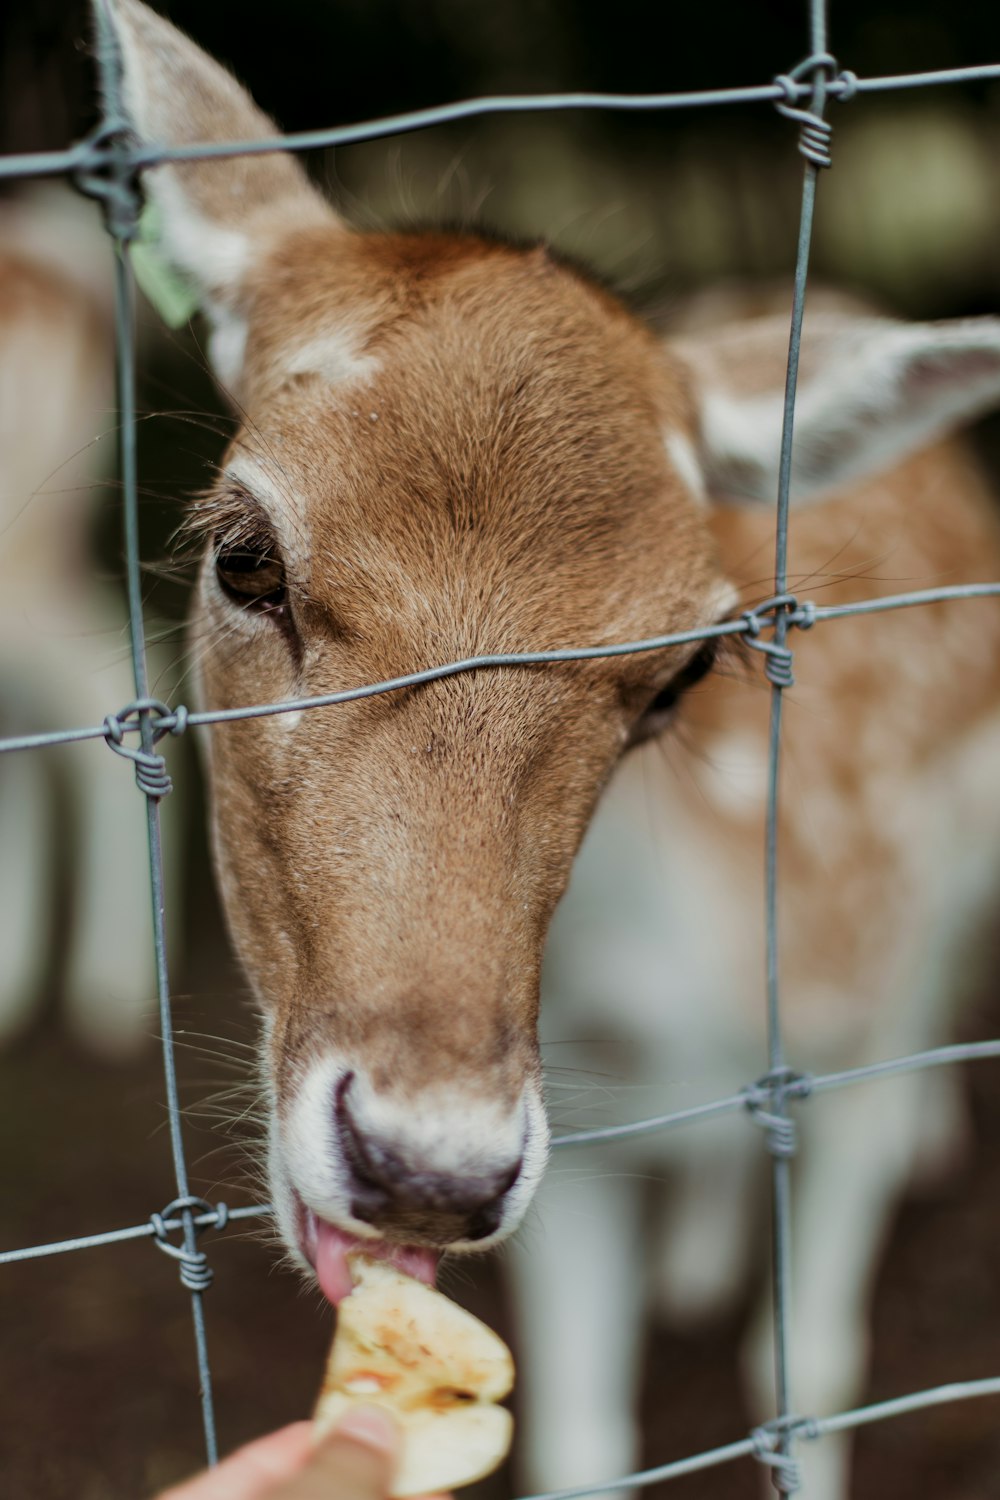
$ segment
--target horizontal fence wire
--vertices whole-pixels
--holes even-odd
[[[959,1401],[988,1396],[1000,1396],[1000,1377],[967,1382],[956,1382],[858,1408],[824,1419],[802,1418],[783,1425],[803,1438],[814,1441],[827,1434],[851,1430],[872,1423]],[[759,1428],[748,1438],[610,1481],[596,1482],[590,1485],[540,1493],[525,1500],[569,1500],[601,1493],[619,1491],[682,1477],[746,1457],[757,1457],[768,1451],[772,1436],[770,1429]]]
[[[161,1232],[173,1233],[184,1228],[184,1219],[166,1213],[158,1226],[149,1220],[143,1224],[16,1250],[0,1252],[0,1264],[10,1264],[75,1251],[84,1250],[153,1237],[157,1238]],[[274,1212],[269,1204],[259,1204],[225,1209],[224,1217],[226,1222],[269,1216]],[[219,1207],[192,1214],[192,1221],[196,1230],[219,1227],[220,1211]]]
[[[233,708],[189,712],[186,708],[171,709],[164,704],[150,714],[156,732],[176,734],[188,728],[239,721],[290,712],[331,707],[414,687],[471,671],[520,668],[603,659],[650,652],[722,637],[757,637],[762,627],[773,627],[777,612],[771,600],[743,613],[739,618],[686,631],[626,643],[531,652],[485,654],[424,669],[379,682],[325,694]],[[787,625],[804,629],[826,621],[948,601],[986,598],[1000,596],[1000,582],[946,586],[833,605],[799,604],[793,599],[781,606]],[[112,713],[102,725],[0,738],[0,753],[29,750],[110,737],[109,719],[122,734],[139,733],[140,723]]]
[[[785,1085],[786,1097],[794,1103],[836,1089],[940,1066],[1000,1058],[1000,1039],[954,1044],[823,1075],[798,1074]],[[557,1150],[611,1142],[624,1138],[663,1132],[705,1119],[751,1110],[758,1085],[750,1085],[729,1096],[671,1112],[613,1126],[579,1130],[555,1136],[550,1149]],[[148,1221],[144,1224],[60,1241],[0,1251],[0,1265],[7,1264],[153,1236],[156,1228]],[[226,1209],[227,1220],[269,1216],[274,1212],[268,1203]],[[218,1210],[212,1209],[194,1216],[195,1228],[217,1227]],[[167,1219],[164,1227],[171,1232],[181,1226],[181,1220]]]
[[[848,617],[1000,595],[1000,583],[958,585],[823,606],[786,594],[787,527],[798,349],[807,279],[812,210],[819,170],[830,162],[826,105],[878,93],[1000,79],[1000,63],[866,79],[840,69],[826,51],[826,21],[823,0],[808,0],[811,53],[802,65],[762,86],[640,95],[574,92],[478,98],[353,124],[259,140],[170,147],[131,140],[121,108],[119,59],[103,3],[97,9],[104,116],[96,132],[67,150],[0,158],[0,180],[64,174],[104,202],[118,250],[117,327],[123,503],[136,700],[108,714],[101,725],[5,738],[0,752],[23,751],[104,738],[112,749],[134,760],[149,812],[150,868],[166,1089],[177,1198],[141,1225],[0,1252],[0,1265],[149,1238],[179,1263],[182,1284],[191,1292],[207,1455],[214,1462],[216,1443],[202,1297],[212,1276],[196,1236],[271,1213],[270,1205],[213,1206],[189,1194],[173,1055],[170,991],[166,972],[157,803],[170,787],[157,741],[194,727],[345,704],[467,672],[527,669],[653,651],[723,636],[743,637],[763,651],[772,692],[767,851],[768,1074],[725,1098],[624,1124],[556,1136],[553,1150],[610,1143],[743,1111],[765,1128],[773,1160],[773,1226],[777,1417],[737,1442],[630,1475],[554,1492],[532,1500],[562,1500],[667,1480],[749,1456],[769,1466],[779,1494],[791,1495],[799,1480],[792,1444],[958,1400],[1000,1395],[1000,1378],[954,1383],[820,1418],[795,1415],[786,1373],[791,1331],[787,1326],[790,1161],[795,1125],[788,1109],[826,1091],[934,1067],[1000,1057],[1000,1039],[963,1043],[820,1075],[798,1074],[787,1067],[782,1046],[777,958],[777,819],[782,695],[791,684],[788,632]],[[173,708],[148,697],[140,591],[129,246],[138,229],[137,173],[163,163],[328,148],[490,115],[588,109],[646,112],[769,104],[800,124],[805,174],[792,318],[777,516],[774,595],[733,620],[641,641],[478,656],[323,695],[224,710]]]
[[[777,83],[713,90],[642,94],[599,93],[579,91],[481,97],[387,116],[363,122],[322,129],[291,133],[255,141],[193,143],[183,147],[144,145],[133,149],[127,158],[136,170],[171,162],[302,151],[355,144],[484,116],[588,110],[641,113],[809,101],[812,84],[792,80],[790,84]],[[826,93],[841,103],[855,96],[1000,79],[999,63],[863,79],[847,72],[827,82]],[[0,179],[69,174],[100,169],[107,157],[98,133],[64,151],[10,155],[0,159]]]

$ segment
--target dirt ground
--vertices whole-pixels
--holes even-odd
[[[0,1268],[0,1447],[4,1494],[14,1500],[141,1500],[198,1465],[202,1449],[189,1298],[179,1285],[175,1264],[144,1240]],[[0,1245],[13,1247],[142,1222],[174,1197],[157,1049],[127,1067],[101,1064],[72,1046],[53,1014],[0,1059],[0,1131],[3,1191],[0,1197]],[[976,1151],[950,1180],[904,1205],[879,1276],[869,1399],[1000,1371],[1000,1063],[982,1062],[965,1069],[975,1123]],[[259,1235],[238,1226],[202,1240],[217,1275],[205,1301],[222,1449],[309,1411],[330,1332],[330,1312],[287,1271]],[[235,1203],[253,1199],[238,1145],[206,1113],[205,1098],[246,1073],[245,1046],[254,1028],[222,943],[206,877],[189,888],[193,940],[186,971],[177,976],[179,1051],[188,1150],[196,1192]],[[997,1401],[984,1398],[870,1426],[857,1439],[854,1500],[930,1496],[940,1500],[989,1500],[1000,1495],[1000,1422]],[[735,1353],[747,1312],[745,1306],[724,1324],[684,1338],[652,1330],[644,1402],[647,1463],[659,1463],[741,1437],[748,1427],[736,1376]],[[760,1494],[757,1468],[746,1460],[661,1487],[663,1500],[752,1500]],[[488,1260],[449,1288],[502,1331],[508,1326],[498,1265]],[[968,1036],[1000,1035],[1000,1003],[983,1002],[965,1021]],[[483,1500],[505,1500],[511,1485],[505,1475],[479,1488]]]

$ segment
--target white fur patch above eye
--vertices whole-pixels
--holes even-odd
[[[286,565],[291,573],[301,576],[308,571],[309,546],[308,535],[302,515],[302,507],[293,478],[270,454],[253,452],[242,449],[232,456],[222,472],[223,479],[254,498],[265,511],[273,527]]]
[[[740,601],[740,595],[736,588],[729,580],[723,579],[718,582],[710,592],[708,608],[710,619],[714,621],[733,616],[738,612]]]
[[[241,451],[233,455],[223,471],[223,477],[235,485],[262,499],[272,509],[279,513],[287,507],[287,502],[278,483],[269,470],[277,465],[255,454]]]
[[[707,504],[708,497],[704,473],[691,439],[684,433],[677,429],[666,433],[664,441],[668,456],[673,467],[681,479],[692,498],[702,505]]]
[[[334,384],[370,380],[380,368],[380,363],[374,356],[358,353],[356,339],[349,330],[343,329],[326,333],[305,342],[290,351],[283,361],[286,372],[290,375],[303,375],[314,374]]]

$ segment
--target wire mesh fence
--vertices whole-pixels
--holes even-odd
[[[207,1230],[223,1231],[230,1222],[270,1214],[268,1204],[212,1205],[191,1194],[175,1065],[170,985],[166,963],[164,899],[158,803],[172,789],[160,742],[195,726],[328,708],[470,672],[523,672],[553,664],[655,651],[715,637],[735,637],[762,654],[771,692],[766,843],[767,1066],[762,1076],[728,1097],[621,1125],[557,1136],[557,1151],[690,1125],[727,1113],[746,1112],[761,1126],[771,1158],[776,1418],[737,1441],[655,1468],[558,1492],[559,1496],[584,1495],[666,1480],[747,1457],[771,1468],[777,1492],[789,1496],[800,1486],[795,1444],[925,1408],[1000,1392],[1000,1377],[954,1383],[843,1412],[816,1416],[797,1412],[787,1370],[794,1331],[789,1325],[791,1160],[797,1147],[793,1108],[828,1090],[875,1083],[886,1076],[1000,1056],[1000,1039],[952,1045],[822,1075],[798,1073],[789,1063],[783,1039],[778,946],[778,818],[783,694],[793,683],[793,641],[796,630],[824,629],[845,617],[1000,595],[1000,583],[952,585],[821,607],[788,592],[788,519],[798,365],[817,180],[831,161],[832,129],[826,110],[869,94],[1000,78],[1000,64],[886,77],[858,78],[840,67],[829,51],[823,0],[809,0],[810,53],[797,67],[761,86],[683,94],[631,95],[576,93],[481,98],[352,125],[260,140],[167,147],[133,141],[122,107],[120,71],[112,29],[100,4],[97,8],[103,116],[92,135],[66,151],[0,159],[0,179],[63,175],[103,203],[116,254],[116,332],[123,522],[135,698],[96,724],[0,740],[2,753],[34,752],[53,745],[102,738],[113,752],[132,761],[147,811],[150,881],[166,1095],[176,1197],[142,1224],[0,1252],[4,1264],[147,1238],[178,1262],[181,1285],[190,1293],[207,1458],[216,1461],[217,1447],[204,1298],[213,1274],[198,1238]],[[714,626],[618,644],[476,656],[340,692],[224,710],[173,707],[150,696],[140,582],[133,306],[129,250],[139,231],[141,170],[163,163],[307,149],[361,142],[489,113],[582,109],[646,111],[715,108],[738,104],[775,108],[796,127],[804,171],[782,427],[772,596],[761,604]]]

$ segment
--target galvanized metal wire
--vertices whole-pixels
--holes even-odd
[[[116,43],[105,12],[98,8],[98,59],[104,103],[102,122],[88,138],[65,151],[0,158],[0,180],[66,174],[84,191],[102,200],[116,252],[116,327],[123,521],[135,699],[94,726],[15,736],[0,741],[0,753],[26,751],[104,738],[113,751],[133,761],[147,811],[150,882],[166,1100],[176,1197],[142,1224],[0,1252],[0,1265],[147,1239],[176,1261],[191,1302],[207,1459],[215,1463],[217,1446],[203,1299],[213,1273],[198,1236],[224,1230],[228,1222],[271,1214],[269,1204],[211,1205],[190,1193],[177,1084],[168,973],[158,803],[171,787],[159,741],[191,727],[303,710],[314,711],[472,671],[543,670],[549,664],[639,653],[720,636],[737,636],[764,654],[771,701],[766,849],[767,1073],[727,1097],[616,1126],[572,1132],[554,1139],[555,1150],[617,1141],[739,1112],[762,1128],[771,1157],[776,1418],[740,1440],[666,1465],[531,1499],[562,1500],[662,1481],[747,1457],[771,1468],[777,1492],[789,1497],[799,1482],[794,1444],[957,1400],[1000,1395],[1000,1378],[945,1385],[845,1412],[816,1417],[797,1414],[788,1375],[790,1280],[790,1159],[796,1147],[795,1120],[789,1109],[817,1094],[906,1072],[1000,1056],[1000,1039],[946,1046],[824,1075],[799,1075],[787,1063],[782,1035],[778,954],[778,819],[783,692],[794,682],[790,633],[847,617],[1000,595],[1000,583],[948,586],[823,607],[788,594],[787,538],[797,376],[817,181],[833,150],[827,105],[878,92],[1000,79],[1000,64],[859,80],[829,55],[824,0],[808,0],[810,53],[801,63],[767,84],[745,88],[641,95],[570,93],[479,98],[351,125],[245,142],[205,142],[178,148],[134,142],[125,129]],[[149,697],[140,580],[136,461],[134,341],[129,246],[136,234],[141,203],[139,172],[160,163],[322,148],[363,141],[491,114],[586,109],[652,111],[769,104],[798,126],[804,173],[781,440],[773,595],[738,618],[708,627],[638,641],[480,656],[433,666],[388,680],[325,695],[192,713]]]
[[[446,663],[378,682],[327,694],[219,710],[189,711],[183,706],[152,711],[151,721],[155,736],[183,733],[186,728],[335,706],[417,686],[470,671],[523,668],[636,654],[722,637],[743,637],[749,644],[767,642],[760,631],[774,629],[775,601],[770,599],[733,620],[632,642],[534,652],[487,654]],[[975,600],[1000,595],[1000,582],[944,586],[834,605],[819,605],[784,594],[781,607],[786,627],[811,628],[815,623],[955,600]],[[98,725],[0,738],[0,753],[44,748],[95,739],[138,732],[133,703]],[[109,719],[117,727],[109,731]]]
[[[798,81],[790,74],[765,84],[724,89],[636,95],[577,91],[482,97],[325,129],[299,132],[255,141],[193,143],[180,148],[146,144],[129,151],[128,159],[137,169],[172,161],[189,161],[329,148],[393,136],[486,115],[596,110],[649,113],[671,110],[795,103],[811,99],[812,83]],[[847,71],[831,79],[825,92],[842,103],[861,95],[1000,79],[1000,63],[975,66],[860,79]],[[0,178],[65,175],[102,169],[106,159],[100,131],[64,151],[12,155],[0,159]]]
[[[793,683],[791,655],[787,648],[788,607],[796,602],[787,598],[788,533],[796,394],[818,172],[831,164],[829,128],[824,120],[828,75],[837,76],[837,63],[827,51],[826,0],[808,0],[811,55],[788,76],[787,83],[809,78],[813,87],[807,109],[784,102],[777,108],[800,125],[799,148],[805,160],[781,432],[775,538],[775,605],[772,655],[767,664],[771,690],[767,805],[765,835],[765,950],[769,1073],[764,1086],[766,1137],[772,1160],[772,1289],[777,1427],[773,1447],[754,1449],[756,1458],[772,1465],[773,1482],[780,1496],[792,1495],[801,1482],[792,1451],[795,1434],[786,1421],[792,1409],[789,1368],[791,1335],[789,1324],[791,1300],[791,1158],[796,1147],[793,1127],[787,1116],[787,1067],[781,1026],[778,929],[778,823],[783,692]]]

